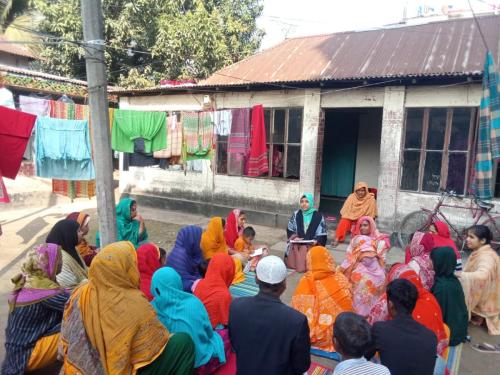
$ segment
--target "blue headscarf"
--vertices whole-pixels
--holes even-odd
[[[218,358],[220,363],[225,363],[226,360],[223,341],[220,335],[213,331],[207,312],[202,302],[197,298],[191,294],[182,291],[182,284],[180,276],[173,268],[167,267],[163,267],[154,273],[151,284],[151,292],[154,297],[152,304],[157,313],[159,319],[169,332],[175,333],[182,332],[189,334],[194,342],[195,348],[195,369],[209,362],[213,356]]]
[[[176,270],[182,278],[183,290],[187,292],[191,292],[191,285],[197,280],[201,278],[198,267],[203,260],[200,245],[202,230],[202,228],[192,225],[181,229],[178,233],[175,244],[168,257],[166,265]]]

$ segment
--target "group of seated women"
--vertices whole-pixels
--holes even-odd
[[[29,252],[19,275],[13,277],[14,288],[9,299],[10,310],[5,339],[6,356],[2,368],[2,374],[18,374],[46,367],[59,359],[66,374],[191,374],[195,368],[198,374],[235,374],[235,361],[227,330],[231,301],[230,286],[243,277],[242,265],[253,261],[255,231],[247,231],[245,214],[238,210],[232,211],[226,221],[218,216],[211,219],[206,230],[193,225],[182,228],[167,258],[165,251],[148,240],[143,218],[138,219],[136,202],[126,199],[119,203],[118,210],[129,212],[119,219],[119,240],[100,249],[90,246],[84,239],[90,219],[85,214],[75,213],[57,223],[50,232],[45,243]],[[334,352],[333,329],[337,315],[346,311],[354,311],[372,323],[391,319],[385,289],[390,280],[407,279],[418,289],[418,298],[413,318],[436,334],[439,355],[445,357],[446,348],[465,341],[469,320],[478,325],[485,323],[490,334],[500,334],[499,283],[500,259],[490,245],[491,233],[487,227],[475,226],[468,230],[467,245],[472,253],[461,272],[456,273],[457,257],[453,247],[435,245],[435,228],[443,226],[437,222],[430,233],[415,232],[408,250],[409,255],[405,264],[386,265],[386,253],[389,248],[388,237],[379,233],[371,216],[360,217],[355,223],[345,260],[338,266],[330,252],[323,245],[323,219],[316,215],[311,196],[304,195],[301,210],[294,214],[295,230],[303,234],[314,224],[314,244],[306,253],[306,270],[295,291],[290,305],[307,316],[312,347]]]

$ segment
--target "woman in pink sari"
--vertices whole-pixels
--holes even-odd
[[[420,232],[415,232],[409,246],[410,260],[405,263],[416,272],[426,290],[430,290],[434,283],[434,269],[432,261],[430,257],[430,253],[435,246],[432,234]]]
[[[381,234],[378,230],[373,218],[369,216],[364,216],[356,221],[355,227],[352,233],[353,237],[347,251],[348,252],[352,251],[352,244],[354,241],[356,236],[361,235],[368,236],[373,240],[377,250],[377,254],[382,257],[385,262],[385,257],[387,252],[390,248],[390,243],[389,236],[385,234]]]
[[[386,282],[385,265],[381,255],[377,253],[376,241],[368,236],[362,235],[357,235],[351,243],[352,249],[340,267],[352,285],[353,289],[353,307],[355,312],[365,317],[369,314],[373,306],[384,292]]]

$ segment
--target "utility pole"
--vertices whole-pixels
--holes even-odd
[[[97,206],[98,212],[101,247],[117,241],[115,202],[114,195],[112,154],[110,139],[106,69],[104,57],[104,30],[101,0],[83,0],[81,1],[85,55],[90,112],[92,127],[93,153],[95,163],[96,177]]]

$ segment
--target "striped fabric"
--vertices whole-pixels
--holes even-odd
[[[255,280],[255,272],[249,271],[244,272],[245,276],[245,281],[242,282],[235,285],[230,286],[230,291],[231,295],[235,298],[241,297],[245,297],[254,296],[258,294],[259,288]],[[294,273],[295,271],[291,269],[287,269],[287,277]]]
[[[68,298],[67,294],[60,294],[53,297],[34,304],[15,308],[9,315],[7,326],[5,333],[5,347],[6,353],[1,373],[4,375],[16,375],[23,374],[32,351],[38,339],[54,334],[59,332],[65,304]]]
[[[353,359],[342,362],[335,368],[334,375],[390,375],[390,372],[387,367],[367,361],[367,360],[363,358],[361,359]]]
[[[474,189],[477,195],[483,199],[491,199],[493,195],[492,190],[493,160],[500,158],[500,106],[498,90],[497,74],[492,53],[487,52],[483,75],[482,92],[482,96],[480,106],[480,116],[479,131],[477,143],[477,150],[475,168],[475,184]]]

